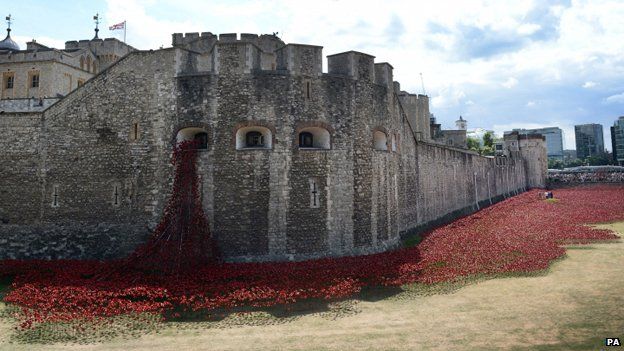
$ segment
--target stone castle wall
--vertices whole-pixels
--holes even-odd
[[[40,112],[46,109],[53,104],[60,100],[62,98],[24,98],[22,99],[0,99],[0,111],[6,112]]]
[[[245,43],[217,43],[208,56],[178,48],[132,53],[39,115],[0,115],[0,122],[10,126],[0,144],[10,149],[0,160],[8,163],[0,189],[12,196],[0,198],[0,213],[7,219],[0,226],[0,239],[12,244],[0,248],[0,257],[45,258],[107,258],[123,256],[144,240],[160,218],[172,185],[173,166],[169,163],[173,145],[190,130],[208,133],[208,149],[200,151],[199,164],[203,205],[222,253],[230,260],[285,260],[379,252],[397,246],[401,235],[409,235],[443,218],[474,210],[490,201],[526,189],[525,167],[522,159],[485,158],[472,153],[417,141],[400,103],[395,84],[390,84],[391,66],[376,66],[371,55],[352,52],[330,56],[330,74],[323,74],[318,63],[319,47],[294,47],[277,56],[281,69],[262,71],[259,47]],[[237,149],[237,137],[246,127],[264,131],[272,144],[271,148]],[[301,130],[325,130],[330,135],[330,149],[300,149],[297,136]],[[387,135],[386,151],[373,148],[375,131]],[[38,147],[28,147],[27,138],[35,138]]]

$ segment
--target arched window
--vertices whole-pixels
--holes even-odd
[[[86,69],[87,71],[91,71],[91,57],[87,57],[86,64]]]
[[[331,149],[331,137],[329,132],[327,129],[320,127],[307,127],[300,130],[298,137],[299,144],[299,148],[310,149]]]
[[[95,60],[93,63],[93,70],[92,68],[93,73],[97,73],[97,65]]]
[[[243,127],[238,129],[236,133],[236,150],[247,149],[272,149],[272,135],[271,130],[265,127],[259,126],[250,126],[248,127]]]
[[[373,145],[375,150],[387,151],[388,149],[387,137],[385,133],[381,131],[378,130],[373,133]]]
[[[80,69],[84,70],[85,60],[83,56],[81,56],[80,59]]]
[[[265,145],[264,137],[261,132],[255,131],[250,131],[246,133],[245,137],[246,143],[245,141],[245,146],[248,148],[260,147],[264,147]]]
[[[208,133],[203,128],[195,127],[190,127],[188,128],[184,128],[179,131],[176,137],[176,142],[179,143],[185,141],[193,140],[198,142],[197,149],[208,149]]]
[[[312,148],[314,144],[313,142],[314,140],[313,134],[309,132],[301,132],[299,135],[299,147],[304,148]]]

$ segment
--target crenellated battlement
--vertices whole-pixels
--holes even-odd
[[[238,42],[251,43],[257,46],[264,51],[273,52],[278,48],[285,45],[277,36],[265,34],[261,35],[250,33],[241,33],[240,36],[236,33],[230,33],[214,34],[210,32],[204,32],[200,33],[196,32],[192,32],[188,33],[176,33],[172,34],[172,46],[177,47],[184,47],[195,50],[200,49],[201,53],[207,50],[201,50],[202,48],[210,50],[212,46],[217,43],[227,43]],[[274,45],[265,45],[270,42]],[[207,42],[211,45],[206,45]]]
[[[209,32],[172,33],[172,46],[183,48],[202,54],[201,60],[205,61],[197,67],[208,68],[212,73],[219,74],[225,72],[247,74],[259,71],[279,71],[283,73],[313,77],[322,75],[323,59],[322,46],[306,44],[290,43],[286,44],[276,34],[232,33],[213,34]],[[366,53],[355,51],[347,51],[327,56],[327,62],[328,74],[335,76],[343,76],[350,79],[364,81],[383,86],[398,93],[401,89],[393,79],[393,66],[387,62],[375,63],[375,56]]]

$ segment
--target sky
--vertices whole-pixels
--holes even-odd
[[[0,8],[13,16],[12,36],[22,47],[33,38],[45,45],[62,48],[65,41],[93,38],[93,15],[100,14],[100,37],[123,37],[123,31],[109,31],[108,26],[127,20],[127,43],[139,49],[154,49],[171,46],[171,34],[177,32],[248,33],[277,33],[285,42],[321,45],[325,56],[350,50],[360,51],[376,56],[375,62],[389,62],[394,68],[394,79],[400,82],[402,90],[430,95],[430,109],[444,129],[455,129],[454,122],[461,115],[468,121],[468,129],[479,128],[493,130],[498,134],[513,128],[532,128],[558,126],[564,130],[564,148],[574,149],[574,124],[596,123],[603,124],[606,148],[611,149],[609,126],[624,113],[624,1],[592,0],[588,1],[546,0],[498,1],[475,0],[397,1],[330,0],[298,1],[293,0],[253,1],[166,0],[18,1],[0,0]]]

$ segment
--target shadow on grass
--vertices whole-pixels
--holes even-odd
[[[9,276],[0,276],[0,300],[2,300],[9,290],[13,281],[13,277]]]

